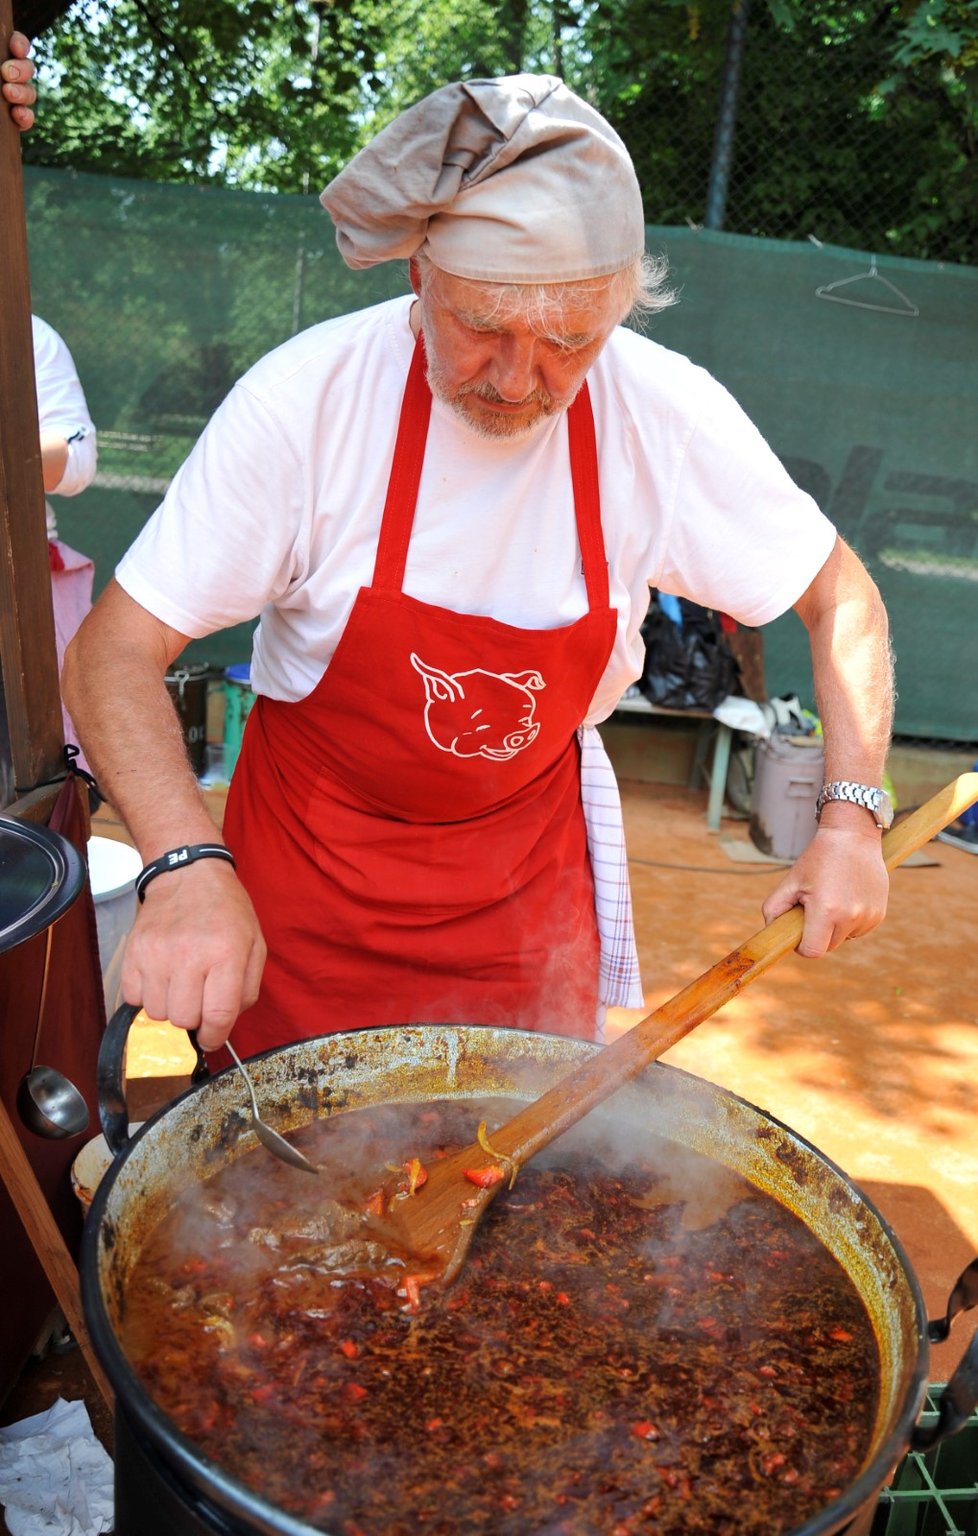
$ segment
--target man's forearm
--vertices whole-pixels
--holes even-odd
[[[145,863],[184,843],[214,840],[215,829],[190,766],[180,723],[165,685],[165,673],[171,658],[162,637],[148,646],[144,631],[121,641],[112,621],[112,608],[120,605],[110,595],[108,615],[97,605],[68,647],[62,679],[62,693],[101,792],[122,817]]]
[[[825,740],[825,780],[849,780],[874,786],[881,785],[892,722],[893,698],[892,669],[886,613],[877,589],[854,553],[838,539],[831,556],[795,607],[809,633],[817,703]],[[798,954],[814,958],[872,930],[885,916],[888,886],[878,826],[863,805],[841,800],[826,803],[815,834],[794,865],[767,898],[762,909],[767,922],[796,904],[804,907],[805,921]]]
[[[887,615],[878,591],[856,556],[840,541],[819,577],[797,609],[808,627],[817,705],[825,740],[825,780],[848,779],[874,785],[880,785],[892,730],[894,698],[893,669]]]
[[[122,816],[145,864],[184,844],[215,841],[216,831],[188,761],[180,724],[164,683],[168,668],[189,639],[156,619],[111,581],[67,649],[62,682],[64,696],[101,789]],[[126,945],[121,976],[123,996],[129,1004],[143,1007],[152,1019],[168,1019],[182,1029],[198,1029],[201,1048],[214,1050],[223,1043],[240,1012],[258,998],[266,948],[251,901],[227,861],[205,858],[149,884]]]
[[[125,728],[120,738],[95,699],[86,707],[85,718],[92,723],[78,730],[80,739],[102,794],[121,815],[145,864],[178,845],[214,840],[216,829],[189,764],[181,727],[164,684],[148,687],[143,679],[123,668],[112,677],[112,688],[121,690],[127,702]]]

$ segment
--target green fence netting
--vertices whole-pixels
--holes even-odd
[[[869,565],[889,604],[897,656],[899,734],[951,741],[978,741],[978,669],[974,666],[978,605],[978,396],[978,269],[690,229],[652,228],[648,246],[667,255],[682,301],[654,321],[654,336],[706,366],[735,393],[799,482],[809,489]],[[313,198],[136,182],[25,168],[33,308],[60,331],[72,350],[99,433],[99,477],[83,496],[56,504],[61,535],[96,561],[96,591],[159,500],[168,480],[234,379],[262,354],[305,325],[406,291],[406,274],[394,265],[351,274],[336,255],[331,223]],[[792,614],[764,630],[768,690],[812,699],[804,633]],[[195,643],[187,658],[223,666],[249,658],[250,625]]]
[[[710,368],[737,396],[798,482],[811,492],[866,563],[883,592],[890,613],[897,661],[897,732],[905,735],[971,742],[978,740],[978,368],[978,269],[896,259],[806,243],[785,243],[688,230],[650,231],[650,242],[667,252],[683,301],[656,321],[656,337]],[[772,694],[810,688],[803,631],[792,614],[764,630],[768,681]]]

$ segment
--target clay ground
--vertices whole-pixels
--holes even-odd
[[[978,857],[934,842],[917,860],[893,873],[889,917],[879,931],[815,963],[790,954],[666,1055],[665,1060],[733,1091],[785,1123],[829,1156],[877,1206],[899,1237],[921,1284],[930,1316],[942,1315],[953,1281],[978,1252],[978,933]],[[706,791],[623,779],[622,789],[644,988],[649,1009],[664,1001],[761,927],[760,903],[779,875],[776,865],[757,861],[743,819],[727,812],[718,836],[706,831]],[[144,1021],[134,1026],[129,1053],[130,1109],[135,1116],[183,1090],[192,1057],[184,1039],[166,1025]],[[110,1424],[76,1352],[32,1363],[0,1414],[6,1424],[45,1408],[57,1396],[86,1396],[97,1431],[110,1443]],[[930,1380],[945,1381],[975,1328],[968,1316],[959,1320],[948,1344],[931,1348]],[[938,765],[900,796],[904,811],[970,765],[963,761]],[[102,835],[126,835],[104,808],[97,829]],[[610,1021],[614,1033],[642,1015],[618,1013]],[[221,795],[211,795],[215,818],[220,820]]]

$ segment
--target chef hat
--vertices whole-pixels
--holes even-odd
[[[338,246],[348,267],[363,268],[425,250],[437,267],[462,278],[510,283],[566,282],[611,274],[628,266],[645,251],[643,205],[633,165],[623,142],[603,117],[553,76],[522,74],[501,78],[453,83],[436,91],[401,114],[352,159],[320,195],[336,226]]]

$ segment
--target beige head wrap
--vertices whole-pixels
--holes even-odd
[[[643,207],[635,171],[624,144],[608,123],[555,77],[523,74],[492,80],[476,80],[446,85],[404,112],[351,160],[320,196],[336,226],[338,247],[349,267],[361,268],[425,251],[438,268],[460,277],[494,282],[545,283],[577,280],[610,274],[630,265],[645,250]]]

